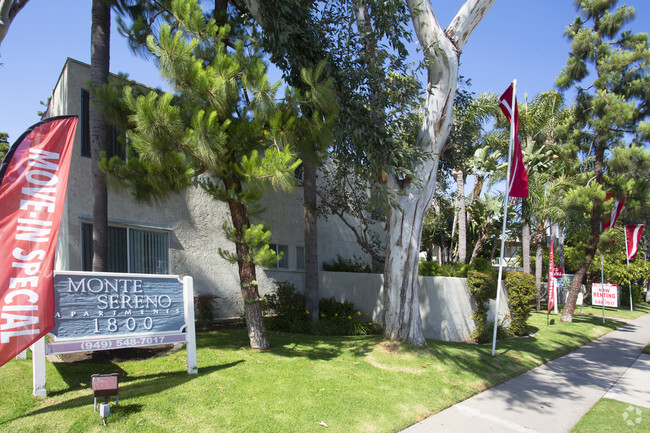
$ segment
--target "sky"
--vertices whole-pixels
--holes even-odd
[[[574,19],[577,14],[572,0],[498,0],[471,36],[461,56],[461,74],[473,81],[470,90],[478,94],[485,92],[502,93],[513,79],[518,80],[518,100],[522,102],[525,94],[530,99],[537,94],[554,88],[555,77],[561,72],[570,51],[570,45],[564,34],[566,28]],[[0,131],[9,133],[9,142],[13,143],[27,128],[40,120],[36,112],[43,109],[39,101],[45,101],[53,90],[67,57],[90,64],[90,0],[31,0],[17,16],[0,47]],[[111,73],[126,72],[131,79],[153,87],[163,86],[153,63],[133,55],[113,24],[111,32]],[[632,0],[625,3],[636,8],[637,18],[626,27],[636,32],[650,32],[650,0]],[[449,24],[464,0],[432,0],[433,8],[440,24],[445,27]]]

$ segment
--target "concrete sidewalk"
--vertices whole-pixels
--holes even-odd
[[[641,354],[642,350],[650,341],[650,314],[646,314],[620,328],[566,355],[545,364],[453,406],[406,429],[402,433],[461,432],[481,433],[486,432],[542,432],[557,433],[568,432],[595,403],[603,397],[612,398],[641,406],[650,407],[650,356]]]

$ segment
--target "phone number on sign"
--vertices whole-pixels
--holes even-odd
[[[128,337],[119,339],[87,341],[81,343],[81,349],[86,351],[99,350],[113,348],[121,348],[139,346],[143,346],[161,344],[165,343],[165,338],[161,336],[154,336],[150,337]]]

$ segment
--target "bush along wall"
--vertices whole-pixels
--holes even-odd
[[[469,290],[477,304],[477,308],[473,311],[472,318],[476,327],[471,336],[479,343],[485,343],[490,341],[492,336],[493,325],[489,324],[487,316],[489,309],[489,300],[496,297],[497,283],[497,274],[494,272],[487,272],[469,271],[467,275],[467,284]]]
[[[529,326],[527,322],[535,305],[536,287],[534,276],[526,273],[514,271],[507,271],[505,278],[505,283],[508,290],[508,300],[511,317],[510,331],[516,335],[520,336],[529,334]]]
[[[355,256],[351,258],[344,258],[338,253],[335,260],[334,258],[331,262],[323,261],[323,270],[327,271],[338,272],[367,273],[371,273],[372,271],[371,266],[363,261],[359,258]]]
[[[206,328],[211,326],[214,321],[214,303],[219,296],[209,293],[205,293],[194,297],[196,315],[195,320],[196,324],[201,328]]]
[[[265,322],[267,329],[298,333],[321,335],[363,335],[372,334],[375,325],[367,318],[368,314],[361,313],[351,301],[340,302],[333,298],[320,299],[319,303],[320,317],[315,323],[309,320],[308,313],[305,309],[305,299],[303,294],[297,292],[295,287],[290,282],[276,282],[276,291],[265,295],[263,305],[267,316]]]

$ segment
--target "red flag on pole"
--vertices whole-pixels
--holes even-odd
[[[548,279],[548,314],[553,309],[555,300],[555,296],[554,273],[554,262],[553,243],[551,243],[550,248],[549,264]]]
[[[70,159],[77,121],[77,116],[64,116],[47,119],[33,126],[24,133],[9,150],[0,168],[0,286],[0,367],[49,332],[54,327],[53,271],[57,236],[63,208],[68,176]]]
[[[500,108],[511,125],[511,143],[510,147],[511,157],[511,164],[509,181],[508,186],[509,196],[514,197],[525,198],[529,198],[527,172],[524,164],[522,151],[518,136],[518,129],[519,123],[518,108],[514,86],[512,83],[505,92],[501,96],[499,102]]]
[[[625,228],[626,232],[627,254],[627,259],[632,260],[634,259],[638,250],[638,245],[642,236],[644,225],[642,224],[637,224],[635,225],[626,225]]]
[[[615,197],[614,194],[607,192],[605,201],[607,202],[612,198],[614,198],[614,204],[612,210],[609,214],[606,214],[603,216],[602,231],[612,228],[615,224],[618,217],[622,210],[623,210],[626,199],[625,197],[621,200]]]

